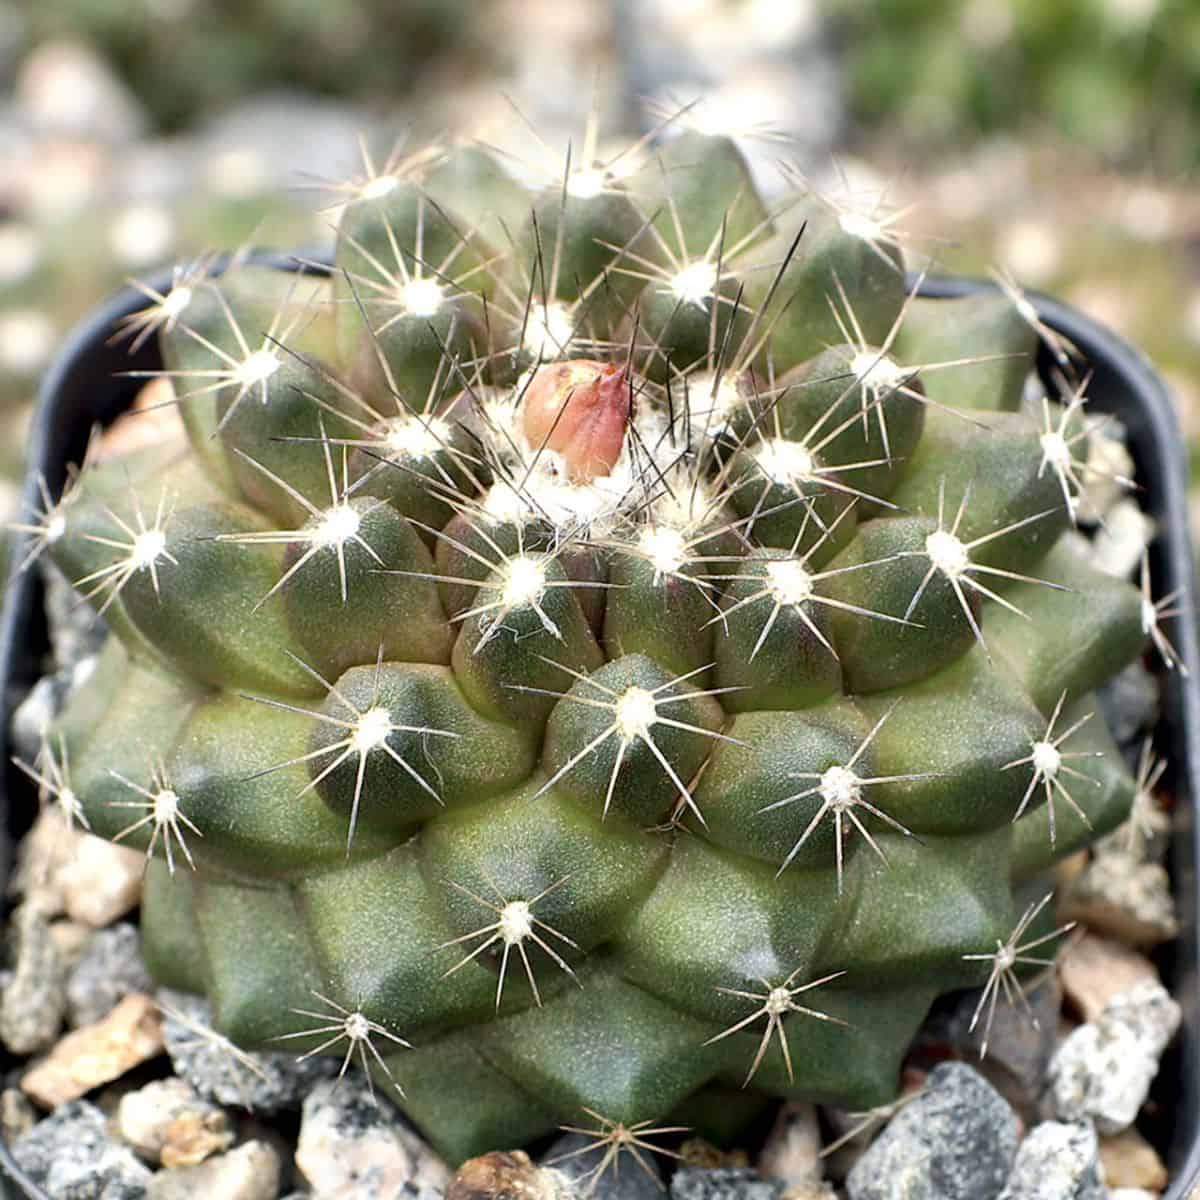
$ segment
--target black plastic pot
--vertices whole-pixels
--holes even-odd
[[[1167,780],[1177,800],[1171,862],[1183,925],[1167,968],[1170,984],[1185,1013],[1181,1035],[1163,1067],[1155,1094],[1169,1114],[1172,1134],[1168,1155],[1171,1180],[1165,1200],[1192,1200],[1200,1188],[1200,895],[1197,877],[1200,847],[1196,808],[1200,800],[1200,655],[1195,622],[1181,619],[1171,634],[1189,675],[1169,674],[1156,742],[1170,764]],[[1050,298],[1029,293],[1041,319],[1080,349],[1093,375],[1088,391],[1091,409],[1117,414],[1125,426],[1147,508],[1162,530],[1152,550],[1152,568],[1158,594],[1179,590],[1189,612],[1198,612],[1186,503],[1187,469],[1184,443],[1166,386],[1149,362],[1132,346],[1076,310]],[[125,346],[109,343],[119,319],[145,306],[144,294],[129,287],[115,294],[74,329],[44,377],[31,430],[24,500],[31,508],[38,502],[37,478],[43,477],[54,496],[61,489],[68,463],[79,461],[92,423],[110,421],[130,404],[141,382],[122,373],[161,366],[153,338],[131,359]],[[26,780],[10,764],[8,736],[10,713],[39,675],[48,643],[37,571],[10,575],[0,620],[0,685],[4,689],[0,738],[0,882],[8,878],[14,841],[30,825],[37,805]],[[0,1194],[50,1200],[20,1172],[0,1140]],[[925,278],[921,295],[946,300],[993,286],[966,278]],[[22,560],[26,539],[17,535],[9,559],[14,565]],[[165,295],[171,284],[169,271],[148,282]],[[302,269],[294,258],[266,259],[286,269]],[[1048,355],[1038,369],[1049,371]]]

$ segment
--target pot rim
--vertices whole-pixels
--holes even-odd
[[[1163,595],[1178,589],[1185,615],[1198,612],[1194,562],[1188,528],[1186,447],[1167,386],[1148,359],[1126,340],[1074,308],[1043,293],[1025,292],[1042,322],[1074,343],[1092,371],[1088,392],[1092,409],[1116,414],[1125,425],[1138,476],[1155,484],[1143,492],[1144,506],[1157,523],[1158,534],[1150,549],[1153,574]],[[1172,993],[1185,1012],[1179,1042],[1174,1134],[1169,1153],[1171,1179],[1162,1200],[1188,1200],[1200,1183],[1200,890],[1200,823],[1194,818],[1200,798],[1200,652],[1196,621],[1184,618],[1174,624],[1175,645],[1187,673],[1167,671],[1156,735],[1170,747],[1168,777],[1179,800],[1171,838],[1171,868],[1182,919],[1171,971]],[[146,294],[129,285],[109,296],[72,329],[41,380],[29,433],[28,458],[21,497],[24,513],[40,504],[39,479],[57,496],[65,479],[67,462],[80,460],[87,433],[95,421],[108,422],[128,406],[142,383],[128,374],[160,365],[153,337],[134,355],[112,339],[118,321],[145,306]],[[11,787],[19,778],[10,761],[9,722],[16,706],[36,679],[46,638],[38,572],[18,570],[32,535],[17,532],[11,542],[7,585],[0,614],[0,686],[3,698],[0,752],[0,881],[8,878],[13,862]],[[924,299],[955,299],[997,289],[993,282],[964,276],[908,276]],[[259,253],[249,261],[291,271],[328,275],[331,269],[321,254]],[[0,1193],[7,1178],[33,1200],[52,1199],[17,1166],[0,1136]],[[172,271],[166,268],[146,281],[164,296],[171,286]],[[1052,361],[1043,344],[1038,369],[1047,378]],[[210,273],[221,274],[231,258],[215,259]]]

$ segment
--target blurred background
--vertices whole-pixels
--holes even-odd
[[[816,183],[874,197],[909,246],[949,270],[979,273],[999,265],[1025,285],[1060,294],[1142,345],[1174,387],[1200,481],[1200,155],[1200,2],[1189,0],[44,0],[0,0],[0,503],[7,511],[15,495],[28,405],[41,370],[70,324],[113,287],[182,256],[244,244],[311,247],[330,240],[331,213],[320,185],[362,171],[358,139],[460,135],[510,147],[529,140],[528,122],[559,156],[570,137],[578,147],[591,111],[609,133],[643,133],[665,112],[698,100],[693,119],[740,135],[767,187],[781,159],[791,161]]]

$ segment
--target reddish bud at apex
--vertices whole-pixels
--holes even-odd
[[[620,456],[630,415],[631,399],[628,371],[616,364],[583,359],[540,366],[525,391],[523,402],[524,433],[534,446],[545,446],[563,456],[572,483],[585,483],[609,473]]]

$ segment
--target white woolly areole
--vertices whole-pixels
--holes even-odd
[[[802,444],[785,438],[769,438],[762,441],[754,450],[754,457],[764,474],[775,483],[790,484],[814,477],[816,462],[810,450]]]
[[[508,560],[504,566],[501,593],[501,603],[507,607],[514,608],[535,604],[546,590],[547,583],[545,570],[542,560],[523,555]]]
[[[345,1017],[343,1025],[345,1035],[352,1041],[362,1041],[368,1039],[371,1031],[368,1020],[361,1012],[352,1012]]]
[[[685,531],[712,517],[720,509],[714,490],[707,480],[689,478],[679,487],[673,487],[672,493],[664,493],[655,500],[651,509],[652,519],[660,525],[673,527]]]
[[[835,765],[830,767],[822,774],[819,784],[819,792],[823,801],[832,807],[844,809],[853,805],[861,798],[861,781],[854,771],[844,766]]]
[[[67,522],[64,514],[56,511],[51,514],[46,522],[42,533],[45,541],[49,543],[57,542],[65,534]]]
[[[351,742],[354,750],[358,753],[365,753],[382,745],[391,733],[392,725],[389,711],[381,706],[375,706],[360,715],[351,734]]]
[[[1044,459],[1051,466],[1057,469],[1064,469],[1072,465],[1072,454],[1066,440],[1060,432],[1054,431],[1047,431],[1040,436],[1040,443]]]
[[[687,547],[682,534],[671,526],[649,525],[642,530],[638,539],[638,546],[645,555],[657,574],[668,574],[678,571],[686,561]]]
[[[770,989],[765,1004],[765,1010],[769,1015],[781,1016],[791,1010],[791,998],[789,990],[785,987],[781,986]]]
[[[718,383],[715,371],[705,371],[687,377],[688,397],[691,430],[694,438],[706,434],[712,435],[722,432],[740,409],[746,405],[736,377],[723,372]]]
[[[616,724],[622,738],[627,742],[639,737],[646,738],[656,719],[656,706],[653,694],[647,690],[636,686],[630,686],[616,701],[614,711]]]
[[[440,311],[445,301],[445,290],[437,280],[429,278],[412,279],[399,289],[399,300],[406,313],[418,317],[432,317]]]
[[[1050,778],[1054,777],[1058,772],[1061,766],[1061,754],[1055,746],[1047,741],[1034,743],[1032,751],[1032,763],[1037,774]]]
[[[412,416],[400,416],[389,420],[383,440],[390,454],[396,457],[420,459],[432,457],[438,450],[446,446],[450,431],[448,423],[439,417],[423,418]]]
[[[313,545],[320,547],[341,546],[357,534],[361,518],[354,508],[347,504],[342,504],[325,511],[311,534],[311,541]]]
[[[533,918],[529,902],[518,900],[506,903],[501,910],[498,923],[499,931],[504,942],[509,946],[521,943],[533,932]]]
[[[156,793],[153,798],[153,814],[155,822],[159,824],[172,824],[176,819],[179,811],[180,799],[177,793],[171,788],[163,788]]]
[[[850,363],[850,368],[862,386],[884,391],[896,387],[903,379],[906,373],[903,367],[888,355],[865,349],[855,354]]]
[[[280,367],[283,362],[271,351],[264,348],[253,352],[236,367],[235,376],[237,382],[247,388],[268,380]]]
[[[526,320],[523,339],[523,350],[539,360],[558,358],[568,350],[574,335],[574,323],[566,306],[557,301],[552,301],[547,305],[536,303],[531,306]]]
[[[956,535],[943,530],[939,530],[929,534],[925,541],[926,552],[932,564],[951,578],[958,578],[970,565],[969,555],[965,545]]]
[[[668,289],[681,302],[703,307],[704,303],[714,292],[717,282],[717,271],[715,265],[705,260],[699,260],[685,266],[668,280]]]
[[[582,199],[590,199],[602,193],[605,187],[606,179],[605,174],[602,170],[595,168],[583,168],[570,173],[567,180],[567,191],[569,195]]]
[[[813,591],[813,577],[798,560],[791,559],[769,561],[766,565],[766,574],[773,598],[780,603],[787,605],[800,605],[812,597]]]
[[[883,224],[878,220],[865,214],[853,211],[846,211],[839,214],[838,222],[843,232],[866,241],[878,241],[886,234]]]
[[[155,564],[166,548],[166,536],[162,529],[154,528],[140,533],[134,538],[129,558],[132,565],[137,569],[147,568]]]
[[[382,174],[366,181],[359,190],[359,197],[366,200],[379,199],[391,193],[399,185],[399,181],[395,176],[388,174]]]
[[[189,306],[194,298],[194,289],[188,285],[181,285],[171,289],[164,298],[160,306],[161,311],[169,321],[176,321]]]

